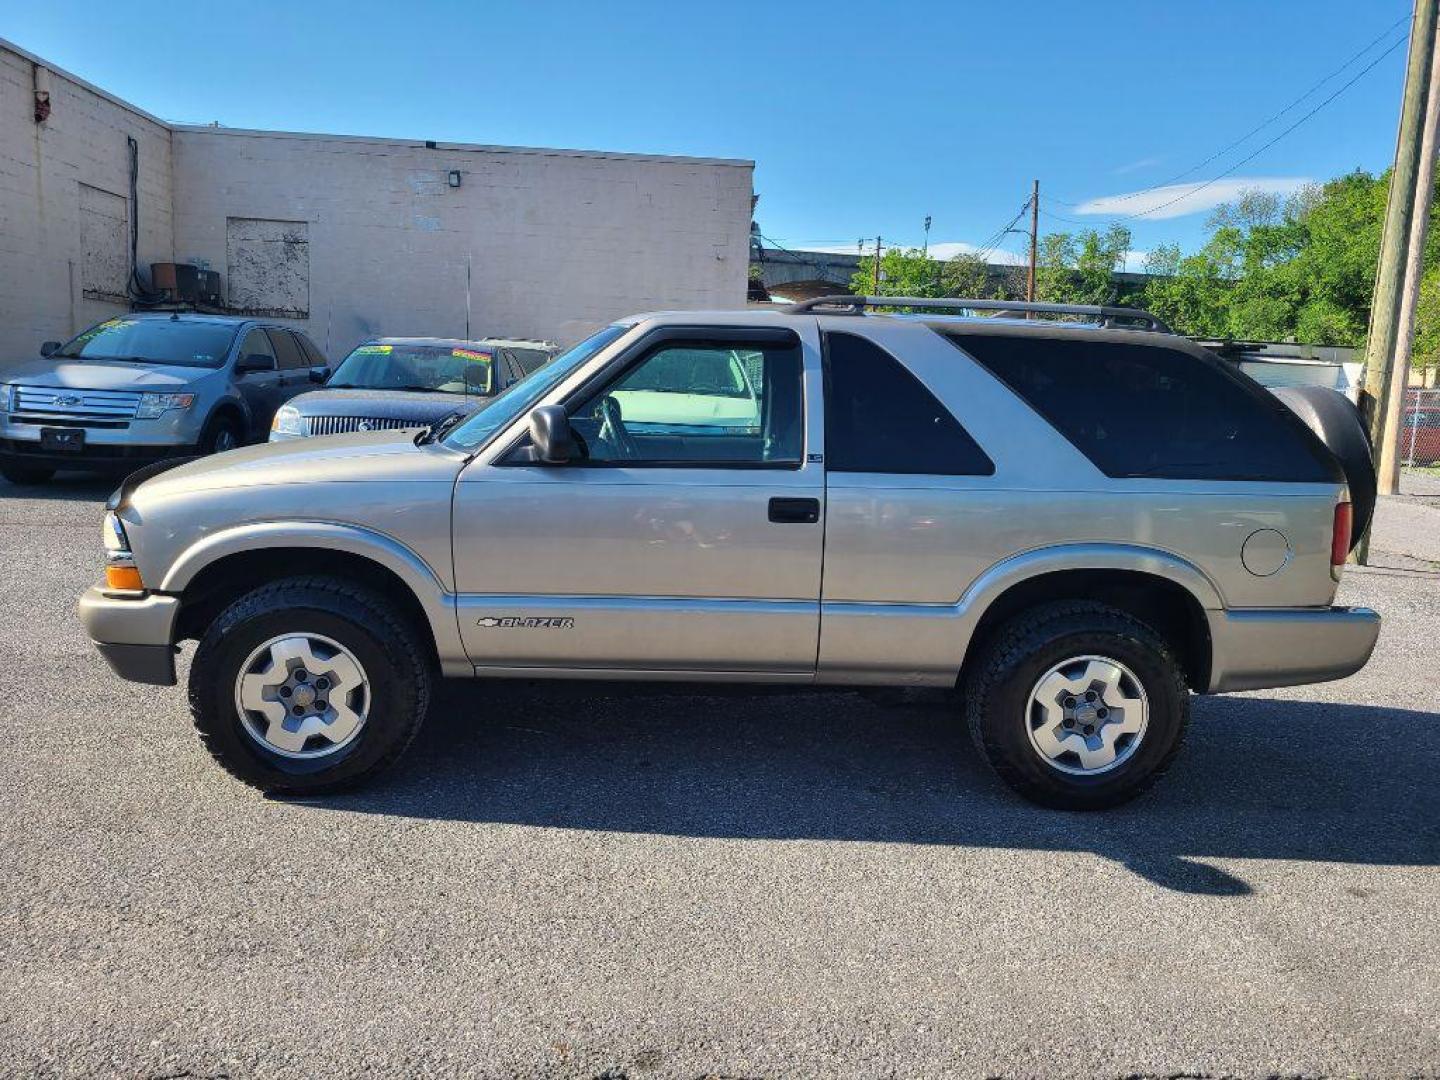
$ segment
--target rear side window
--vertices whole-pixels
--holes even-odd
[[[1331,482],[1338,477],[1323,450],[1280,401],[1238,375],[1179,350],[1151,345],[1035,337],[950,334],[949,338],[986,367],[1110,477],[1316,482]]]
[[[319,367],[329,367],[328,362],[318,348],[305,334],[297,332],[295,335],[305,354],[310,366]]]
[[[512,350],[512,354],[523,374],[528,374],[536,370],[545,364],[549,358],[549,354],[541,350],[517,348]]]
[[[826,391],[826,463],[828,471],[936,475],[993,475],[995,465],[949,411],[901,362],[864,337],[833,331],[825,335]]]
[[[272,328],[268,332],[273,344],[279,368],[283,370],[291,370],[310,366],[304,354],[292,335],[288,331]]]

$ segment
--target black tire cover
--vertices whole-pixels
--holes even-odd
[[[1346,476],[1353,508],[1352,551],[1368,528],[1374,511],[1377,493],[1377,481],[1370,438],[1358,408],[1340,392],[1324,387],[1277,387],[1274,392],[1321,440],[1339,462]]]

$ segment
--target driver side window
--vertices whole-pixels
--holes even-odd
[[[571,412],[571,427],[582,438],[588,464],[693,465],[798,467],[803,445],[803,409],[800,347],[715,340],[662,344]]]

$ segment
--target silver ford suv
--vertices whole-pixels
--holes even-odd
[[[38,359],[0,367],[0,473],[13,483],[43,483],[58,469],[129,469],[162,458],[219,452],[266,437],[275,411],[286,401],[326,377],[326,359],[304,333],[277,324],[217,315],[141,313],[116,317],[96,324],[66,343],[46,342]]]
[[[785,310],[643,314],[607,326],[457,425],[277,443],[130,477],[111,500],[104,527],[108,579],[79,602],[87,633],[122,678],[173,685],[178,642],[199,640],[188,674],[193,719],[208,750],[237,778],[273,793],[318,794],[366,780],[400,756],[423,720],[435,676],[717,681],[812,686],[948,687],[984,758],[1021,794],[1049,806],[1098,809],[1135,796],[1176,757],[1189,717],[1189,695],[1340,679],[1366,663],[1379,631],[1374,611],[1330,606],[1356,523],[1344,439],[1353,414],[1308,422],[1217,357],[1131,309],[1058,308],[1087,322],[936,314],[937,301],[852,298],[813,301]]]

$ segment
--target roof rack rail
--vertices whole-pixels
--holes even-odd
[[[1098,319],[1102,327],[1114,329],[1143,329],[1166,334],[1174,333],[1170,327],[1155,315],[1137,308],[1094,305],[997,300],[977,298],[935,298],[892,296],[862,296],[843,294],[814,298],[796,303],[787,308],[787,313],[809,312],[824,308],[838,309],[835,313],[861,314],[866,308],[887,307],[982,310],[1019,314],[1066,314],[1091,316]]]

